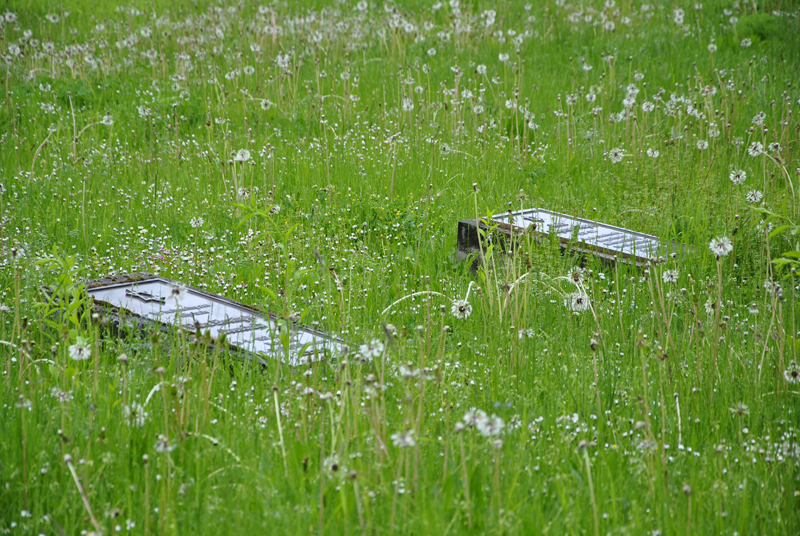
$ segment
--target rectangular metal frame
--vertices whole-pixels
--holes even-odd
[[[122,311],[148,322],[167,327],[181,327],[197,336],[209,332],[213,339],[218,340],[224,335],[227,343],[239,350],[255,356],[263,364],[263,357],[286,360],[288,353],[288,364],[295,366],[318,360],[324,355],[341,356],[345,346],[342,340],[318,330],[277,318],[275,314],[265,314],[257,309],[188,285],[182,292],[173,292],[180,283],[144,272],[89,282],[86,290],[96,304],[113,311],[118,315]],[[196,333],[198,324],[202,333]]]
[[[531,233],[537,241],[541,241],[552,234],[556,236],[562,250],[569,248],[579,254],[592,254],[612,263],[618,261],[642,266],[651,258],[684,250],[682,246],[673,242],[662,241],[658,237],[603,223],[539,208],[533,208],[502,214],[493,215],[490,221],[482,219],[479,224],[474,220],[466,220],[459,222],[458,246],[457,255],[460,260],[479,250],[478,227],[486,231],[494,227],[508,238],[521,233]]]

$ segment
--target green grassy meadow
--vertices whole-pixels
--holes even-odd
[[[800,267],[800,5],[791,0],[685,1],[431,1],[117,2],[9,0],[0,9],[0,174],[0,534],[438,534],[739,534],[800,534],[800,318],[796,272]],[[274,360],[264,367],[196,343],[190,332],[113,331],[105,314],[95,314],[83,287],[88,280],[131,272],[152,272],[330,332],[348,340],[352,353],[295,367]],[[474,273],[455,257],[457,221],[538,206],[651,234],[687,245],[686,255],[654,259],[644,270],[561,254],[556,244],[525,239],[507,256],[495,242]]]

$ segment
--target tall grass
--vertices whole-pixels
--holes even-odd
[[[799,13],[794,2],[546,2],[255,3],[75,2],[61,4],[11,2],[3,16],[4,97],[0,111],[1,358],[0,531],[7,533],[393,533],[796,534],[800,525],[797,285],[791,255],[797,247]],[[148,332],[95,312],[82,289],[87,279],[135,271],[154,272],[328,330],[352,343],[351,355],[294,368],[276,362],[264,367],[194,342],[189,332]],[[643,270],[579,259],[525,236],[509,257],[494,247],[475,274],[455,259],[456,221],[536,206],[619,225],[688,245],[686,255],[655,260]],[[731,240],[732,252],[708,247],[723,236]]]

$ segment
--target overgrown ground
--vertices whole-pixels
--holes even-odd
[[[211,5],[207,2],[7,2],[0,30],[5,95],[0,107],[2,352],[0,443],[0,531],[5,534],[129,533],[134,534],[390,534],[797,534],[800,530],[800,381],[796,281],[799,198],[800,21],[794,1],[597,2],[325,2]],[[190,344],[188,333],[116,337],[91,312],[80,286],[89,278],[146,270],[319,326],[350,340],[354,354],[297,368],[275,363],[264,369]],[[456,220],[536,206],[605,221],[687,244],[692,252],[639,270],[580,261],[544,244],[520,249],[501,264],[488,258],[475,275],[455,259]],[[40,290],[56,288],[57,302]]]

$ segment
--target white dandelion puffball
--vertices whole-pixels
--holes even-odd
[[[452,305],[451,310],[452,314],[457,318],[462,319],[466,319],[471,315],[472,311],[472,306],[465,300],[455,300]]]
[[[575,312],[581,312],[587,310],[589,307],[589,296],[582,292],[576,292],[567,296],[565,300],[565,306]]]
[[[68,349],[70,358],[76,361],[81,361],[90,359],[91,354],[91,350],[88,344],[79,340],[76,344],[70,345]]]
[[[734,184],[739,185],[743,184],[747,177],[747,172],[741,169],[737,169],[739,170],[734,170],[730,173],[729,178]]]
[[[718,257],[723,257],[728,255],[732,251],[733,247],[731,240],[726,236],[711,239],[709,247],[713,254]]]

